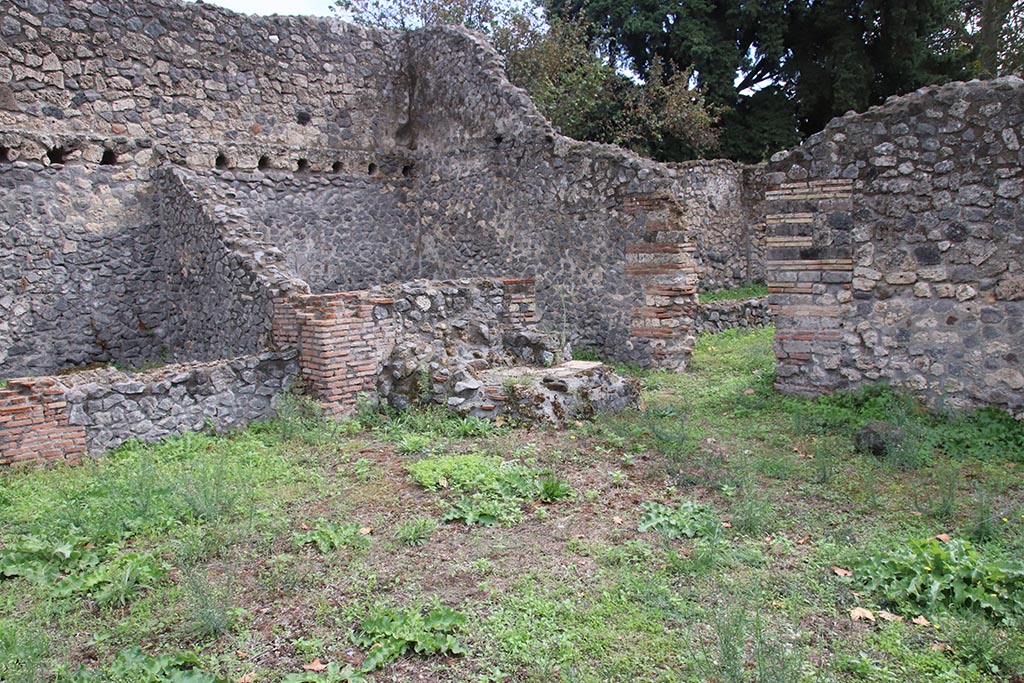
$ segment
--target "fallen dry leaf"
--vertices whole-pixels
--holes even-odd
[[[744,390],[743,394],[746,395],[752,395],[756,393],[756,390],[751,388],[747,388],[749,389]]]
[[[811,536],[810,535],[806,535],[797,540],[797,544],[800,545],[806,544],[811,538]]]
[[[930,649],[934,651],[941,652],[945,651],[950,649],[949,646],[944,643],[935,642],[930,644]]]
[[[834,573],[838,576],[843,577],[849,577],[853,575],[853,571],[834,565],[831,568]]]
[[[933,540],[937,540],[943,543],[950,542],[951,538],[948,534],[942,533],[943,534],[938,534],[932,537]]]
[[[904,618],[903,617],[884,610],[880,610],[876,613],[878,617],[886,621],[893,622],[903,622]]]
[[[372,528],[370,527],[363,527],[359,529],[359,534],[364,535],[368,535],[372,533]]]
[[[614,524],[618,525],[623,523],[622,522],[622,518],[618,516],[613,516],[612,520]]]
[[[309,530],[310,527],[305,523],[300,523],[299,526],[300,529],[305,530]]]
[[[910,511],[910,515],[918,517],[921,517],[923,513],[919,511],[915,510],[914,511]]]
[[[303,670],[319,672],[327,669],[327,665],[320,662],[319,658],[315,658],[312,663],[301,665]]]
[[[729,522],[724,521],[721,523],[723,528],[732,528],[732,524]]]
[[[247,673],[235,680],[235,683],[255,683],[254,673]]]
[[[850,610],[850,616],[853,621],[860,621],[865,620],[875,622],[876,618],[872,612],[862,607],[857,607]]]
[[[238,658],[241,659],[245,659],[248,657],[248,653],[238,650],[235,653]]]
[[[923,626],[932,626],[931,622],[925,617],[922,614],[910,620],[915,624]]]

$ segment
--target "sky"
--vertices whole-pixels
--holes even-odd
[[[203,0],[209,4],[218,5],[245,14],[253,14],[312,15],[327,16],[331,15],[329,7],[333,4],[332,0]]]

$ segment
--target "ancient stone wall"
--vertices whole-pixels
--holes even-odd
[[[129,439],[154,441],[169,435],[210,428],[220,432],[241,428],[253,421],[273,417],[279,395],[289,388],[298,371],[294,352],[260,354],[213,362],[170,365],[146,372],[128,373],[110,368],[71,373],[57,378],[67,404],[68,425],[84,430],[87,453],[97,456]]]
[[[989,82],[957,83],[926,89],[857,115],[838,118],[796,150],[772,159],[765,208],[769,227],[769,284],[777,328],[778,386],[785,391],[813,394],[880,380],[908,387],[938,407],[953,408],[992,404],[1024,412],[1024,378],[1020,356],[1024,343],[1024,89],[1024,82],[1012,77]]]
[[[98,3],[79,0],[8,0],[0,5],[0,129],[44,131],[50,138],[50,148],[64,147],[71,160],[80,134],[95,134],[114,146],[119,138],[148,139],[161,146],[172,148],[193,167],[213,166],[219,152],[224,154],[223,165],[255,167],[264,151],[279,146],[373,150],[392,146],[405,89],[398,73],[399,35],[363,29],[332,20],[292,17],[245,17],[211,5],[170,0],[106,0]],[[38,160],[46,150],[9,144],[12,156]],[[231,154],[214,143],[233,143]]]
[[[209,428],[222,431],[243,427],[252,421],[272,417],[278,396],[288,389],[298,371],[294,353],[268,353],[208,363],[174,365],[132,374],[110,367],[80,371],[54,377],[38,377],[10,380],[0,388],[0,465],[25,464],[48,464],[60,461],[77,461],[87,454],[98,455],[132,438],[153,441],[169,435]]]
[[[132,366],[159,358],[163,348],[168,297],[152,264],[159,238],[148,199],[151,190],[133,168],[71,166],[47,169],[20,164],[21,168],[0,164],[0,297],[0,377],[41,374],[67,367],[114,360]]]
[[[699,304],[695,318],[695,329],[698,333],[711,334],[731,329],[762,328],[772,325],[773,321],[767,297],[760,297],[742,300],[725,300]]]

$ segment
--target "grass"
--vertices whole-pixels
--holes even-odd
[[[130,444],[85,466],[0,473],[0,680],[81,683],[85,681],[467,681],[911,681],[998,682],[1024,674],[1024,601],[1018,569],[1024,553],[1024,430],[994,410],[942,419],[889,389],[873,389],[814,401],[781,396],[772,389],[771,329],[702,336],[687,373],[639,372],[646,407],[565,430],[511,428],[430,411],[391,413],[364,402],[354,418],[332,422],[302,399],[287,399],[282,418],[230,436],[185,435],[153,445]],[[900,438],[884,456],[856,452],[855,441],[861,427],[880,420],[898,430]],[[859,607],[876,620],[850,616]]]
[[[769,291],[766,285],[762,283],[749,283],[737,287],[709,292],[700,292],[699,297],[700,303],[710,303],[718,301],[731,300],[740,300],[763,297],[768,295]]]

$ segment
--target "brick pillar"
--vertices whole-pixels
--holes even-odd
[[[50,376],[8,380],[6,387],[0,389],[0,465],[29,464],[47,464],[62,461],[79,461],[86,453],[86,436],[84,427],[69,425],[67,406],[63,386]]]
[[[394,345],[395,333],[391,317],[379,319],[374,316],[374,307],[392,304],[392,299],[375,299],[363,293],[340,293],[336,294],[300,296],[292,301],[296,312],[299,364],[309,392],[330,412],[336,415],[348,414],[355,407],[358,394],[375,390],[375,379],[383,362],[390,354]]]
[[[776,328],[773,346],[777,361],[777,389],[788,393],[815,394],[839,388],[843,380],[839,372],[842,349],[841,313],[843,303],[849,301],[853,267],[850,232],[852,228],[852,181],[838,179],[785,183],[770,189],[765,194],[766,217],[768,229],[767,282],[770,294],[769,302]]]
[[[500,280],[504,289],[504,306],[507,312],[507,321],[513,328],[528,325],[536,322],[536,299],[535,280],[531,278],[506,278]]]
[[[681,370],[685,368],[695,343],[693,328],[698,304],[696,286],[699,279],[700,267],[695,257],[696,245],[687,239],[678,205],[671,195],[657,194],[631,197],[626,200],[624,207],[627,211],[639,214],[644,230],[643,241],[626,244],[626,274],[640,281],[643,293],[643,303],[632,308],[630,337],[646,342],[653,367]]]

